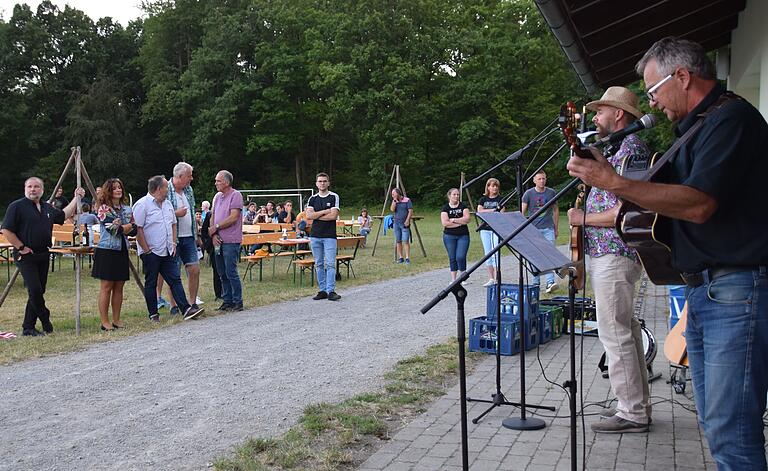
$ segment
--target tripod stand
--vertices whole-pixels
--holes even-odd
[[[458,277],[419,310],[424,314],[453,292],[457,300],[457,335],[459,339],[459,350],[461,415],[460,419],[462,434],[462,469],[468,469],[468,459],[466,397],[466,370],[464,364],[465,329],[463,304],[466,297],[466,291],[461,287],[461,283],[467,280],[469,276],[531,224],[538,217],[543,214],[565,194],[574,188],[579,184],[579,179],[574,179],[556,194],[554,198],[546,203],[526,220],[520,213],[485,213],[484,221],[490,223],[490,218],[503,218],[516,215],[520,224],[516,226],[513,224],[505,229],[506,235],[501,242]],[[546,254],[541,261],[533,265],[537,272],[556,270],[561,277],[570,269],[571,263],[535,230],[535,234],[532,238],[547,247],[554,250],[550,252],[542,247],[538,249],[539,255]],[[576,469],[575,437],[576,433],[576,426],[575,395],[576,389],[575,366],[575,339],[571,338],[571,377],[566,384],[570,390],[571,396],[572,469]],[[574,332],[573,312],[571,314],[571,332]],[[548,258],[549,253],[554,259]],[[523,363],[520,368],[525,368]]]
[[[522,206],[522,190],[523,182],[521,158],[527,150],[557,131],[557,127],[547,131],[546,128],[523,148],[509,156],[503,161],[467,183],[462,182],[461,188],[464,189],[477,182],[500,166],[509,161],[516,162],[516,187],[513,193],[502,199],[495,211],[500,212],[505,205],[514,195],[518,195],[518,207]],[[525,385],[525,376],[521,374],[522,404],[508,401],[501,390],[501,343],[499,340],[496,345],[496,388],[491,400],[484,400],[468,398],[469,402],[488,403],[492,405],[471,422],[476,423],[496,407],[504,405],[510,405],[520,407],[524,405]],[[496,281],[495,285],[496,293],[496,312],[501,314],[501,261],[500,252],[496,252]],[[503,425],[517,429],[539,429],[545,426],[544,422],[538,419],[530,419],[526,421],[525,417],[520,423],[514,422],[508,422]],[[518,282],[519,290],[518,303],[520,311],[524,309],[523,282],[523,268],[521,259]],[[529,176],[528,181],[551,161],[567,144],[563,143]],[[499,314],[496,324],[496,334],[499,339],[502,327],[501,318]],[[554,411],[553,407],[527,405],[531,408],[539,408]],[[491,229],[485,222],[479,227],[478,231]],[[521,348],[521,363],[524,363],[524,348]],[[525,323],[522,318],[521,324]]]

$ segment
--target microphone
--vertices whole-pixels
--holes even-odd
[[[657,121],[655,116],[650,114],[646,114],[638,120],[623,129],[608,135],[596,141],[595,145],[608,143],[615,144],[621,141],[626,136],[645,129],[649,129],[655,126]]]

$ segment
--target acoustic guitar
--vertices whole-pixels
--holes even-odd
[[[665,356],[671,363],[682,366],[688,366],[688,362],[686,341],[684,335],[687,322],[687,301],[682,310],[680,317],[678,321],[668,334],[665,340],[664,349]]]
[[[615,224],[616,229],[620,237],[628,246],[636,251],[649,278],[655,285],[680,285],[685,283],[678,271],[672,267],[671,240],[671,221],[667,218],[626,200],[621,200]],[[656,153],[650,161],[643,159],[623,163],[620,175],[635,180],[646,180],[650,181],[667,162],[662,160],[657,168],[656,164],[660,158],[660,154]],[[650,165],[651,171],[647,170]]]

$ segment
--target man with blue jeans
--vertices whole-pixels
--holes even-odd
[[[528,216],[535,213],[548,202],[555,197],[556,193],[553,189],[546,187],[547,175],[542,169],[534,175],[534,180],[535,187],[528,190],[523,194],[521,211],[523,215]],[[556,204],[548,209],[545,213],[539,216],[533,224],[540,232],[544,237],[554,245],[557,237],[557,222],[559,219],[559,210]],[[553,272],[547,273],[546,284],[546,292],[551,293],[557,289]],[[539,276],[535,276],[533,280],[533,285],[538,286],[540,282]]]
[[[398,188],[394,188],[391,193],[392,199],[391,210],[394,214],[394,232],[396,248],[397,264],[403,264],[410,265],[410,224],[413,213],[413,208],[412,201]]]
[[[330,181],[329,176],[323,172],[316,175],[316,185],[318,189],[318,193],[311,196],[308,201],[305,214],[308,220],[313,220],[310,235],[310,247],[314,256],[318,283],[318,293],[312,299],[317,300],[327,299],[333,301],[338,301],[342,297],[335,292],[336,270],[336,253],[337,249],[336,230],[336,221],[339,214],[339,198],[336,193],[329,191]]]
[[[685,335],[697,414],[719,471],[766,470],[763,415],[768,391],[768,371],[764,364],[768,353],[768,233],[765,229],[764,209],[752,203],[763,200],[764,175],[768,174],[768,161],[762,153],[768,146],[768,124],[757,109],[746,101],[726,91],[717,81],[714,68],[703,47],[693,42],[669,37],[656,42],[637,64],[637,72],[642,75],[651,107],[656,107],[675,123],[674,132],[680,141],[660,182],[636,181],[619,176],[600,153],[593,149],[594,160],[571,157],[567,167],[571,175],[582,179],[589,185],[606,189],[620,197],[669,219],[672,266],[680,272],[687,285],[688,320]]]
[[[181,307],[185,320],[190,319],[202,313],[203,309],[190,305],[183,290],[176,258],[176,216],[172,206],[168,200],[168,186],[164,176],[158,175],[148,179],[148,194],[137,201],[133,209],[135,222],[137,226],[137,248],[144,268],[145,278],[144,294],[150,321],[159,322],[159,316],[157,310],[157,294],[156,290],[158,273],[160,274],[168,285],[177,304]]]
[[[222,286],[222,296],[223,302],[217,311],[243,311],[243,305],[242,286],[237,268],[242,241],[242,221],[241,214],[243,206],[243,198],[241,193],[232,187],[233,175],[226,170],[221,170],[215,176],[215,186],[218,192],[214,197],[212,225],[208,228],[214,248],[215,261]]]

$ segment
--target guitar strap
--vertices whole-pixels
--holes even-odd
[[[643,181],[650,181],[661,169],[664,165],[674,157],[681,146],[687,142],[698,132],[707,116],[733,100],[743,100],[743,98],[729,91],[727,91],[719,97],[717,101],[706,110],[698,115],[698,120],[677,140],[673,144],[653,166],[648,171],[640,180]]]

